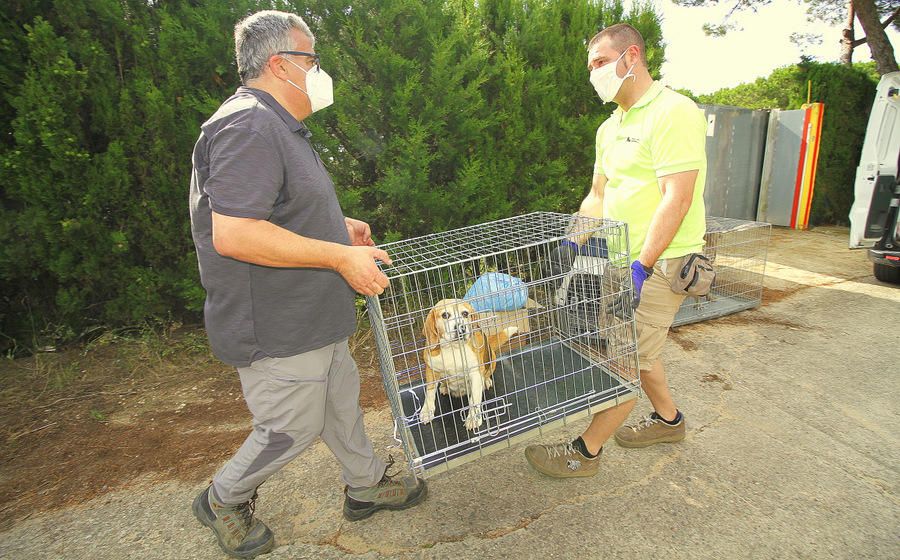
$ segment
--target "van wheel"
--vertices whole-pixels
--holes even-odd
[[[874,276],[879,280],[883,282],[893,283],[897,284],[900,283],[900,267],[873,263],[873,268]]]

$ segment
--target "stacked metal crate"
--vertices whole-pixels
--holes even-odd
[[[402,442],[412,469],[423,477],[443,471],[635,397],[639,389],[635,326],[630,303],[632,286],[629,270],[627,228],[623,223],[540,212],[382,245],[392,258],[392,266],[381,265],[391,283],[382,295],[368,298],[367,307],[376,341],[384,384],[394,414],[396,438]],[[489,333],[515,326],[516,333],[497,357],[492,387],[484,392],[480,410],[483,424],[470,430],[465,425],[470,399],[439,393],[435,416],[424,423],[420,417],[426,390],[424,354],[427,350],[423,328],[430,310],[443,299],[463,299],[474,283],[489,272],[517,280],[517,286],[508,289],[528,293],[516,309],[483,309],[492,301],[509,301],[509,293],[481,294],[480,310],[473,319],[473,328]],[[588,234],[594,251],[566,263],[557,263],[562,241]]]
[[[767,223],[719,217],[707,217],[707,229],[704,253],[712,261],[716,271],[716,279],[708,295],[700,297],[687,297],[675,317],[673,327],[723,316],[740,311],[757,307],[761,304],[768,245],[772,226]]]

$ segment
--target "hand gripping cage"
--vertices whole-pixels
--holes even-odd
[[[539,212],[382,245],[392,259],[392,265],[381,265],[390,282],[383,294],[366,300],[378,353],[384,385],[395,421],[395,436],[403,445],[412,469],[422,477],[440,472],[636,397],[639,387],[635,324],[630,304],[632,291],[626,226],[619,222]],[[426,319],[436,303],[449,298],[466,300],[475,310],[468,329],[488,334],[502,332],[515,333],[489,363],[464,363],[460,374],[494,364],[492,383],[482,393],[479,426],[466,427],[466,420],[473,411],[469,395],[457,396],[437,390],[433,418],[423,422],[422,411],[426,403],[425,352],[438,347],[429,344],[424,333]],[[581,254],[574,254],[563,242],[587,235],[591,237]],[[477,280],[494,276],[510,280],[506,283],[487,284],[491,290],[473,290]],[[475,354],[461,352],[454,359],[476,361]],[[456,386],[469,387],[461,380]]]

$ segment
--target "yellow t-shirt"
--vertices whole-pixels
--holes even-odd
[[[705,153],[706,125],[704,113],[688,98],[654,81],[650,88],[627,113],[619,107],[598,129],[596,139],[596,158],[594,173],[606,176],[607,181],[604,192],[604,217],[628,223],[631,261],[637,259],[645,242],[652,217],[662,199],[658,178],[683,171],[698,170],[691,206],[675,236],[660,258],[674,258],[702,250],[706,226],[703,196],[707,166]]]

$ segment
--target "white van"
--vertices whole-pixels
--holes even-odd
[[[883,75],[877,89],[876,96],[869,119],[855,182],[855,197],[850,213],[850,248],[872,247],[869,251],[869,258],[873,263],[874,274],[880,281],[900,283],[900,225],[898,221],[898,212],[900,205],[900,115],[900,71]]]

